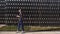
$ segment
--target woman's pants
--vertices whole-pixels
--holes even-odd
[[[18,24],[18,30],[19,32],[21,27],[22,31],[24,31],[24,25],[21,17],[20,20]]]

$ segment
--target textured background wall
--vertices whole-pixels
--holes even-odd
[[[26,25],[30,25],[28,24],[32,25],[44,25],[42,26],[47,25],[47,26],[50,25],[60,25],[60,0],[0,0],[0,23],[18,23],[18,18],[15,16],[18,14],[18,10],[21,9],[22,13],[22,15],[23,21]],[[26,23],[27,23],[27,24],[26,24]]]

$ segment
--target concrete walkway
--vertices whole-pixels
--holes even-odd
[[[0,24],[0,28],[7,25],[4,24]]]
[[[40,32],[27,32],[23,34],[60,34],[60,31],[44,31]],[[17,33],[16,31],[0,31],[0,34],[21,34],[21,32]]]

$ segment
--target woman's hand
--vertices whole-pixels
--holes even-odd
[[[20,18],[20,16],[18,14],[16,17]]]

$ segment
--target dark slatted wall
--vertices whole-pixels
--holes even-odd
[[[23,16],[23,21],[24,23],[28,23],[29,26],[29,24],[32,25],[39,25],[46,26],[50,25],[51,26],[60,25],[60,0],[25,0],[27,1],[22,0],[21,3],[21,8]]]
[[[5,7],[5,0],[0,0],[0,23],[3,23],[1,24],[5,23],[5,10],[6,12]]]
[[[4,20],[3,17],[0,18],[2,19],[2,21],[0,21],[4,23],[5,22],[5,23],[18,23],[18,20],[16,16],[18,14],[18,10],[21,9],[22,12],[23,23],[27,25],[42,25],[42,26],[45,26],[45,25],[48,26],[48,25],[54,25],[55,26],[55,25],[60,25],[60,0],[5,0],[5,2],[0,2],[0,3],[3,3],[4,4],[5,3],[5,7],[3,8],[4,7],[0,8],[1,11],[0,12],[2,12],[2,15],[0,15],[1,17],[2,15],[6,16],[4,18],[6,19]],[[4,15],[2,11],[4,11]],[[4,9],[4,10],[1,9]],[[4,9],[5,8],[5,9]],[[0,14],[1,14],[1,13]]]
[[[6,0],[6,9],[7,13],[6,11],[7,17],[6,15],[7,20],[6,18],[8,25],[9,23],[12,24],[10,23],[14,24],[15,22],[15,24],[18,23],[18,18],[16,17],[18,14],[19,5],[16,5],[19,3],[16,3],[20,1],[18,1]]]

